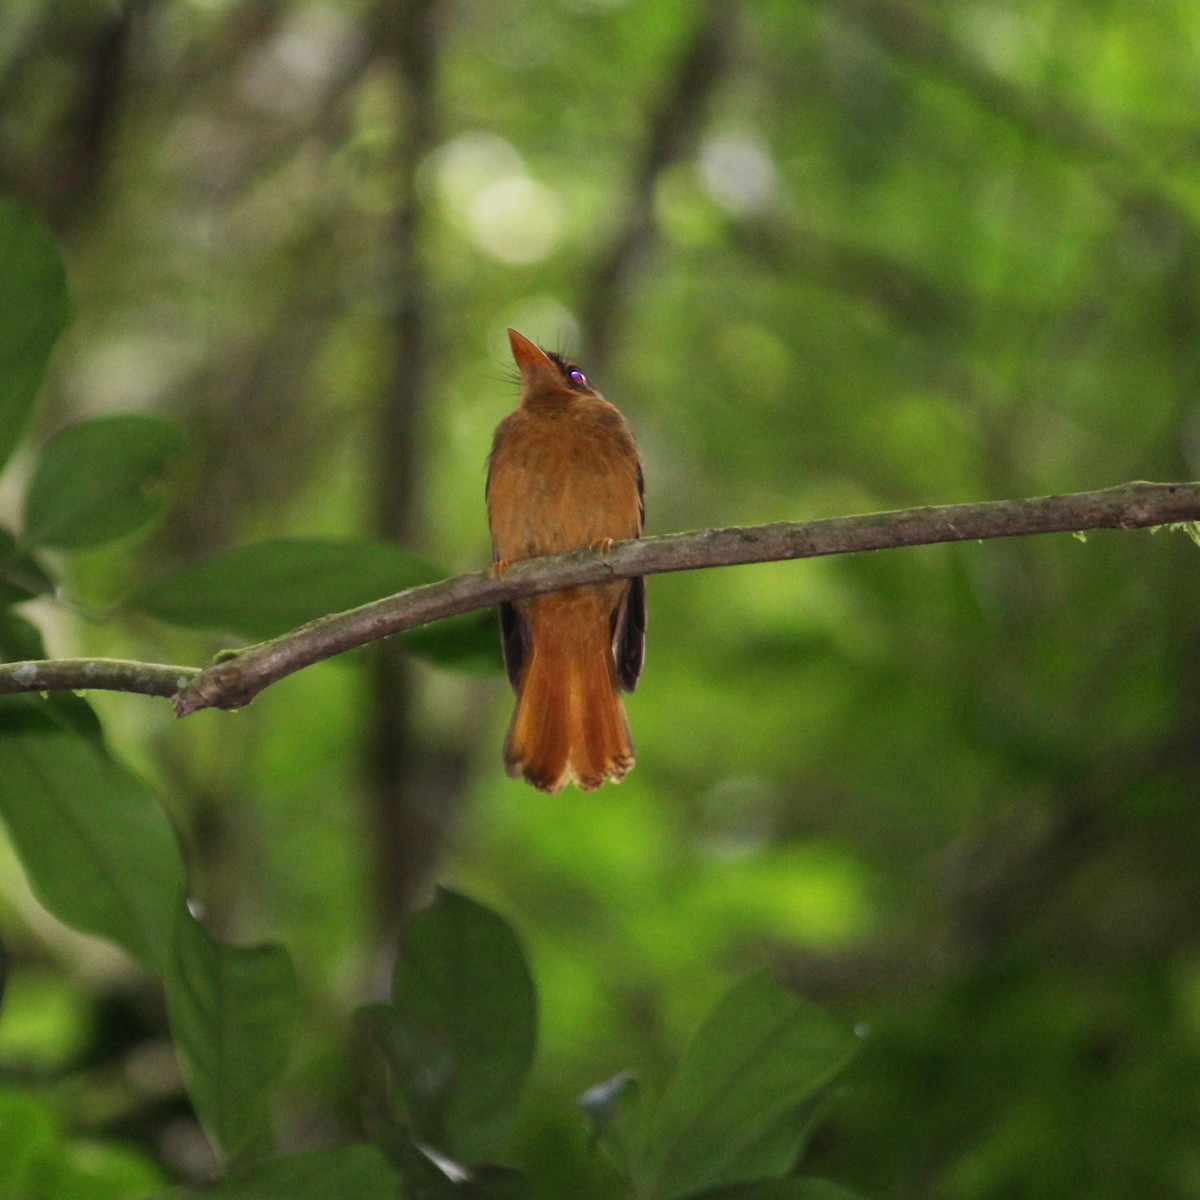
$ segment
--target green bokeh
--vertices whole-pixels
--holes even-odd
[[[376,539],[383,480],[410,479],[405,549],[450,571],[482,569],[490,557],[482,487],[491,431],[515,401],[504,327],[577,351],[589,376],[629,417],[645,457],[649,532],[1076,490],[1200,474],[1200,183],[1194,155],[1199,15],[1192,3],[766,3],[709,7],[692,0],[552,0],[439,7],[434,129],[410,181],[398,151],[415,126],[405,74],[379,37],[378,5],[282,4],[256,19],[249,4],[175,1],[149,8],[94,161],[81,154],[107,7],[26,4],[2,18],[0,176],[47,216],[70,262],[77,320],[58,350],[35,435],[97,414],[141,409],[176,420],[189,435],[171,510],[149,538],[57,563],[68,603],[34,609],[52,650],[201,663],[223,643],[131,615],[91,622],[134,585],[233,547],[289,537]],[[112,744],[160,790],[188,848],[190,879],[234,941],[281,940],[296,957],[304,1005],[280,1114],[285,1139],[355,1124],[348,1012],[382,993],[390,968],[385,841],[394,809],[446,834],[437,852],[403,861],[509,914],[525,943],[542,1002],[540,1048],[511,1149],[546,1197],[614,1195],[568,1099],[629,1066],[662,1087],[693,1028],[733,979],[766,963],[844,1022],[872,1031],[805,1167],[876,1196],[1158,1198],[1200,1196],[1197,753],[1197,549],[1177,533],[1119,532],[943,547],[653,578],[647,667],[629,707],[639,764],[621,788],[546,798],[504,778],[499,754],[512,697],[502,677],[413,664],[397,742],[404,794],[380,800],[378,651],[286,680],[241,714],[202,713],[179,726],[147,699],[98,702]],[[420,400],[404,395],[397,204],[413,183],[428,355]],[[6,876],[3,932],[13,951],[77,982],[71,957]],[[679,65],[700,29],[729,18],[713,78],[680,89]],[[598,330],[593,305],[611,247],[643,216],[642,237]],[[411,403],[412,463],[382,459],[377,413]],[[78,995],[97,1006],[120,985],[89,963]],[[22,458],[0,492],[0,526],[16,528]],[[679,117],[667,155],[646,151],[661,111]],[[46,1058],[69,1063],[75,1034],[64,1026]],[[471,665],[488,665],[475,640],[453,640]]]

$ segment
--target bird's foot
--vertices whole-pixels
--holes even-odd
[[[607,554],[614,544],[614,539],[610,537],[605,537],[592,541],[588,547],[602,556]]]
[[[509,560],[499,559],[491,564],[488,569],[488,574],[490,578],[503,582],[510,564]]]

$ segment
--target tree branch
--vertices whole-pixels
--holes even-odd
[[[988,112],[1046,144],[1054,147],[1095,168],[1119,168],[1119,172],[1104,169],[1096,176],[1122,203],[1142,209],[1149,204],[1171,219],[1181,237],[1193,238],[1193,219],[1169,188],[1160,181],[1167,175],[1141,147],[1147,141],[1144,132],[1140,144],[1125,137],[1051,87],[1021,87],[983,61],[945,30],[926,5],[896,0],[837,0],[835,7],[857,23],[892,52],[945,79]]]
[[[424,521],[423,444],[428,434],[434,330],[429,274],[424,251],[428,211],[420,169],[438,140],[442,24],[447,6],[438,0],[378,0],[374,7],[378,43],[402,90],[404,116],[398,129],[394,164],[397,177],[396,204],[381,254],[390,264],[394,307],[389,319],[390,365],[375,407],[373,483],[376,533],[413,548],[421,544]],[[411,658],[400,645],[390,644],[372,659],[371,688],[362,754],[366,785],[359,794],[368,823],[380,948],[390,946],[428,888],[449,827],[464,795],[459,772],[466,769],[466,754],[442,758],[416,735],[419,693]]]
[[[434,621],[540,593],[634,576],[961,541],[1102,529],[1131,529],[1200,521],[1200,484],[1134,482],[1103,490],[1047,497],[918,508],[813,521],[695,531],[622,542],[602,554],[590,549],[509,564],[502,579],[485,572],[464,575],[416,588],[317,620],[274,639],[219,658],[204,670],[109,660],[68,660],[0,664],[0,693],[98,688],[171,696],[179,717],[210,707],[233,709],[243,706],[270,685],[304,667],[371,642]]]
[[[728,0],[707,0],[695,23],[692,37],[684,46],[673,75],[665,81],[662,96],[651,118],[644,145],[625,173],[632,183],[623,215],[611,242],[601,253],[581,291],[580,311],[585,343],[579,354],[596,376],[602,375],[631,277],[653,245],[656,227],[653,202],[655,187],[664,170],[689,151],[703,122],[709,97],[723,75],[736,42],[740,6]]]

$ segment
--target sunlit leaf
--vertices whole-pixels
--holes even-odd
[[[24,963],[16,964],[10,978],[4,978],[4,953],[0,946],[0,1047],[0,1060],[41,1071],[62,1071],[68,1069],[86,1049],[92,1034],[89,999],[80,992],[74,980],[49,970]]]
[[[442,890],[431,905],[413,919],[401,942],[384,1048],[392,1067],[402,1103],[417,1140],[463,1164],[483,1163],[494,1157],[511,1129],[522,1087],[532,1061],[536,1032],[536,1000],[533,983],[520,946],[511,928],[498,914],[462,896]]]
[[[147,1159],[128,1146],[95,1140],[77,1141],[69,1140],[54,1109],[46,1100],[10,1089],[0,1090],[0,1195],[7,1200],[136,1200],[156,1193],[163,1183],[160,1172]]]
[[[0,708],[0,810],[35,894],[51,913],[75,928],[114,940],[150,970],[160,971],[165,961],[172,922],[173,899],[182,884],[183,868],[175,836],[158,802],[143,782],[106,756],[96,742],[67,729],[50,712],[39,711],[30,704]]]
[[[140,1200],[158,1194],[164,1183],[161,1171],[147,1158],[127,1144],[79,1140],[68,1143],[58,1176],[42,1195],[52,1196],[54,1200]]]
[[[65,1152],[56,1124],[44,1105],[28,1095],[5,1089],[0,1091],[0,1196],[25,1197],[45,1174],[47,1163],[61,1160]]]
[[[6,463],[28,424],[54,343],[66,324],[69,312],[66,275],[58,250],[48,232],[28,210],[10,200],[0,199],[0,468]]]
[[[85,421],[67,427],[45,446],[25,496],[23,542],[65,549],[80,549],[100,545],[138,530],[154,518],[163,506],[163,495],[157,486],[168,463],[182,448],[182,432],[170,422],[142,415],[123,415]]]
[[[291,959],[281,946],[243,948],[223,944],[212,938],[181,902],[165,977],[169,1021],[184,1068],[189,1094],[204,1127],[230,1161],[260,1153],[268,1139],[270,1088],[286,1065],[298,1006],[298,988]]]
[[[672,1200],[708,1189],[783,1175],[792,1168],[806,1129],[810,1105],[851,1062],[858,1044],[853,1032],[804,999],[778,986],[765,971],[738,984],[721,1000],[695,1036],[655,1115],[639,1180],[639,1193],[658,1200]]]

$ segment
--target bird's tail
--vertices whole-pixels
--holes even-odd
[[[634,764],[634,750],[616,679],[608,617],[594,593],[558,593],[535,601],[529,614],[530,638],[503,756],[510,776],[522,777],[539,789],[555,793],[570,781],[586,792],[607,781],[620,782]]]

